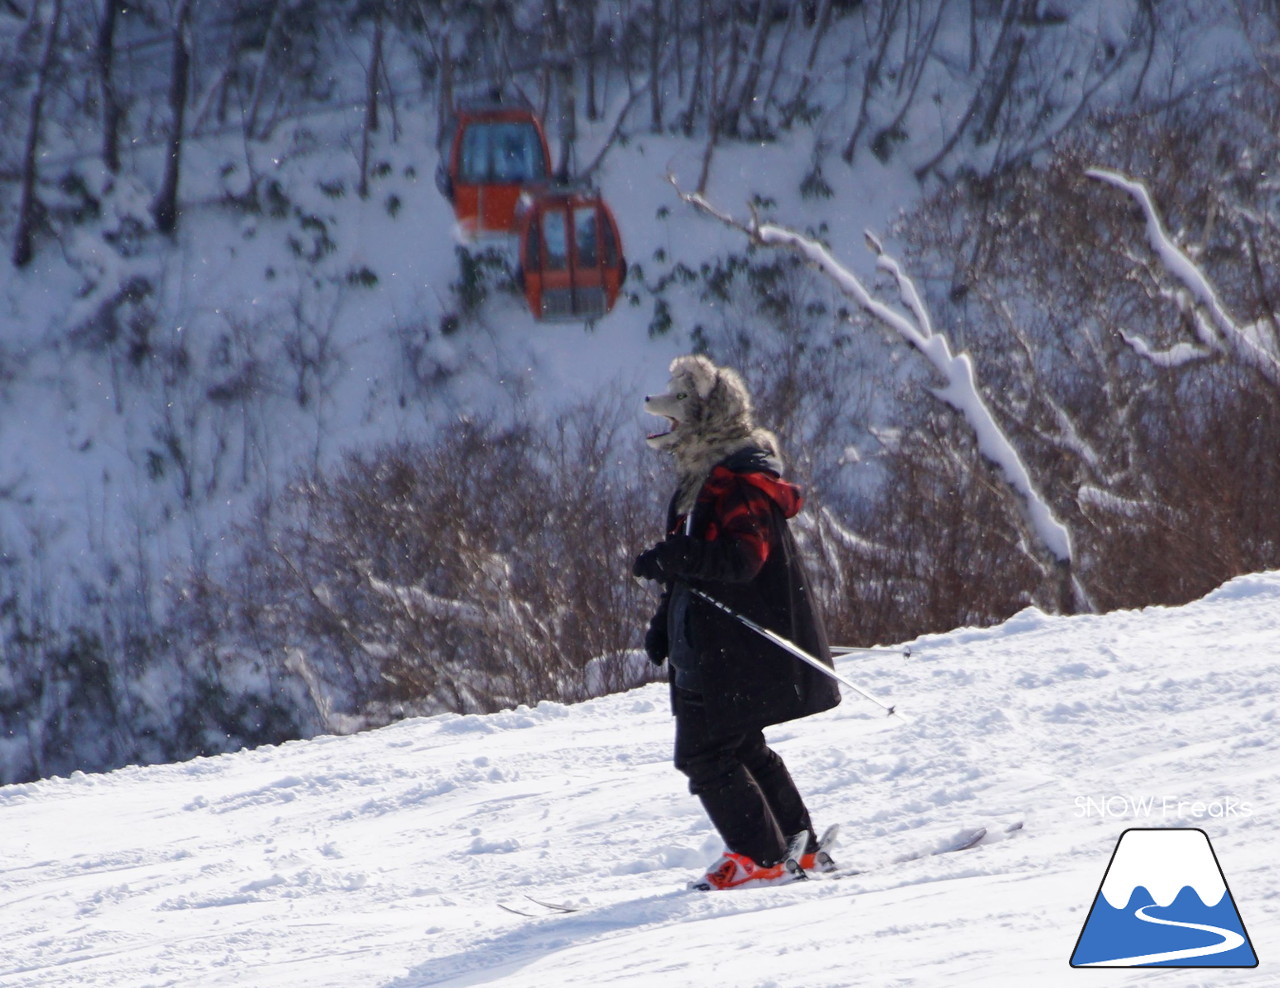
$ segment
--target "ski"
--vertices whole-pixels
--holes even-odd
[[[546,915],[565,914],[579,911],[580,907],[545,901],[526,894],[524,898],[533,905],[540,907],[547,912],[534,912],[526,908],[517,907],[508,903],[498,902],[498,907],[513,914],[531,918],[539,918]]]
[[[570,913],[579,911],[580,907],[566,904],[542,900],[526,894],[525,898],[537,905],[554,912],[565,913]]]
[[[516,907],[504,902],[497,902],[497,906],[501,909],[512,914],[528,918],[537,918],[548,914],[542,913],[537,913]]]
[[[788,884],[814,877],[836,880],[867,874],[874,866],[866,868],[836,866],[828,851],[836,843],[840,830],[838,823],[827,828],[819,839],[813,869],[804,869],[800,863],[807,845],[807,833],[797,835],[788,846],[785,862],[788,880],[777,884]],[[892,863],[899,864],[935,856],[965,851],[981,845],[990,833],[986,827],[975,827],[962,831],[944,845],[914,852],[895,859]],[[551,901],[525,894],[528,906],[499,902],[498,906],[509,913],[535,919],[575,913],[591,907]],[[684,887],[692,891],[711,891],[712,887],[703,880],[693,880]],[[1004,827],[1003,833],[1007,835],[1020,831],[1024,825],[1022,820]]]
[[[987,835],[987,829],[983,827],[978,827],[959,835],[942,848],[931,851],[930,855],[949,853],[970,849],[978,845]],[[929,855],[918,854],[903,860],[913,860]]]
[[[977,827],[963,831],[950,841],[939,847],[917,851],[895,859],[892,864],[901,864],[930,857],[959,852],[977,847],[983,842],[988,835],[987,827]],[[847,878],[865,874],[869,869],[850,867],[836,869],[827,873],[825,877],[836,879]],[[1023,829],[1023,821],[1018,821],[1004,828],[1004,834],[1011,834]]]

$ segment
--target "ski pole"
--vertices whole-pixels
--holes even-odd
[[[792,655],[842,684],[859,695],[886,710],[887,714],[909,722],[907,718],[896,712],[896,706],[888,704],[877,698],[838,673],[797,645],[773,631],[762,626],[695,587],[688,587],[692,593],[718,608],[767,640],[780,647]]]
[[[900,650],[896,648],[884,646],[878,647],[864,647],[842,646],[832,645],[829,649],[833,655],[866,654],[886,654],[895,653],[900,654],[905,658],[910,658],[913,653],[909,646],[905,646]]]

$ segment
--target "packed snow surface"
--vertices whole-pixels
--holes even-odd
[[[414,988],[431,985],[688,985],[763,986],[1115,984],[1205,985],[1275,984],[1280,960],[1279,809],[1280,573],[1242,577],[1188,607],[1062,618],[1027,610],[995,629],[964,629],[840,661],[840,671],[913,715],[906,723],[853,696],[829,713],[768,732],[805,791],[819,826],[840,822],[844,835],[835,857],[863,874],[753,891],[695,894],[683,886],[721,851],[717,838],[669,762],[672,729],[662,685],[570,706],[549,703],[485,716],[438,716],[346,738],[331,737],[185,763],[0,788],[1,985],[7,987],[213,985]],[[1119,836],[1129,827],[1200,827],[1209,835],[1261,964],[1255,969],[1077,972],[1067,962]],[[987,827],[988,838],[970,851],[929,855],[975,825]],[[581,907],[560,914],[531,900]]]

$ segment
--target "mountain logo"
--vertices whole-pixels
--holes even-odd
[[[1070,960],[1071,967],[1257,967],[1258,961],[1207,834],[1198,828],[1152,829],[1132,828],[1121,833]]]

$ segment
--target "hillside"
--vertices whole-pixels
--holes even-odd
[[[162,762],[447,710],[470,712],[591,692],[595,660],[618,661],[636,644],[649,604],[624,578],[631,553],[652,536],[667,478],[643,448],[640,396],[661,386],[673,355],[699,349],[742,369],[811,499],[799,532],[814,551],[833,635],[864,644],[1053,606],[1020,522],[930,377],[905,347],[799,262],[770,255],[681,203],[669,177],[743,218],[753,211],[815,235],[895,306],[893,285],[863,241],[869,229],[911,270],[940,331],[951,334],[1077,545],[1079,582],[1099,608],[1187,600],[1234,574],[1275,567],[1274,390],[1216,359],[1194,380],[1137,358],[1124,333],[1170,346],[1198,317],[1153,268],[1131,216],[1077,165],[1126,166],[1151,182],[1174,229],[1276,360],[1269,162],[1276,114],[1266,42],[1275,19],[1178,3],[1154,17],[1151,4],[1014,2],[753,4],[716,0],[699,5],[515,3],[128,4],[110,39],[103,4],[0,3],[0,61],[21,98],[2,107],[0,222],[11,232],[34,216],[31,257],[0,268],[0,781]],[[501,85],[545,109],[552,143],[592,177],[617,214],[630,271],[618,308],[592,325],[536,322],[496,261],[469,282],[462,252],[511,254],[511,243],[465,244],[436,182],[444,104]],[[511,526],[475,538],[468,510],[496,516],[510,504],[478,505],[460,478],[453,527],[384,529],[386,500],[352,512],[369,542],[327,522],[325,496],[395,460],[429,493],[438,451],[501,476],[505,441],[517,450],[528,504],[560,482],[537,542]],[[408,589],[487,612],[482,632],[387,619],[377,587]],[[188,40],[189,119],[179,160],[169,153],[173,67]],[[183,165],[174,230],[157,219],[156,197],[175,159]],[[533,638],[493,616],[511,601],[548,619]],[[124,114],[116,167],[99,150],[113,98]],[[454,697],[418,680],[387,688],[404,666],[428,681],[441,668],[461,684]],[[397,567],[413,539],[429,562],[412,572]],[[478,657],[450,643],[459,638],[502,642]]]
[[[49,130],[53,161],[94,204],[88,219],[63,220],[64,182],[50,166],[44,191],[51,227],[31,263],[0,268],[0,610],[4,663],[0,670],[0,779],[11,781],[60,771],[156,761],[335,728],[294,673],[241,637],[213,643],[191,629],[201,621],[227,622],[227,603],[197,604],[202,581],[226,579],[248,540],[243,528],[269,524],[282,491],[312,471],[332,469],[346,454],[396,442],[430,442],[462,421],[517,422],[540,429],[577,405],[623,403],[639,448],[642,394],[661,385],[669,359],[690,349],[693,324],[721,318],[692,298],[675,300],[675,331],[652,338],[653,301],[641,274],[685,263],[694,269],[733,242],[731,235],[681,210],[667,175],[693,180],[702,156],[701,141],[640,133],[611,151],[594,177],[618,215],[628,259],[636,263],[627,298],[600,324],[539,324],[499,276],[481,284],[482,304],[452,329],[460,305],[459,250],[512,252],[510,242],[467,243],[433,178],[439,160],[433,89],[405,89],[394,96],[394,123],[377,134],[370,190],[358,196],[356,147],[363,118],[346,103],[361,58],[343,37],[328,37],[344,83],[323,101],[302,102],[257,141],[225,128],[192,135],[185,148],[181,221],[172,237],[157,236],[147,210],[162,161],[159,139],[138,141],[118,176],[78,148],[94,125],[56,103],[62,126]],[[802,132],[787,141],[729,144],[718,154],[712,188],[735,204],[796,189],[803,174]],[[588,161],[606,144],[627,96],[616,83],[603,89],[601,119],[578,123],[578,155]],[[897,182],[876,182],[884,191],[844,215],[853,243],[865,223],[881,227],[901,204]],[[148,61],[131,65],[136,76],[160,75],[165,64],[152,19],[142,15]],[[385,55],[398,88],[411,73],[415,55],[403,46]],[[321,657],[313,662],[332,694],[320,702],[353,712]],[[342,22],[337,7],[315,14],[327,32]],[[849,203],[860,177],[836,179]]]
[[[865,869],[859,876],[748,892],[692,893],[682,885],[721,850],[707,822],[669,762],[671,730],[663,687],[656,685],[571,706],[551,703],[484,716],[437,715],[346,738],[328,737],[173,765],[0,788],[0,813],[8,839],[0,863],[0,905],[8,919],[0,980],[7,988],[251,984],[265,988],[405,988],[479,984],[820,986],[1072,984],[1101,976],[1070,970],[1068,961],[1117,839],[1127,827],[1200,827],[1208,834],[1261,965],[1256,970],[1168,971],[1158,977],[1167,986],[1271,984],[1280,935],[1276,885],[1277,700],[1280,671],[1272,646],[1280,618],[1280,575],[1242,577],[1191,605],[1072,619],[1025,611],[1001,626],[922,638],[901,651],[841,660],[841,672],[898,703],[911,723],[882,718],[875,707],[850,696],[837,710],[771,732],[808,795],[818,824],[841,823],[840,863]],[[989,836],[974,850],[912,859],[980,824]],[[1108,984],[1145,983],[1148,975],[1129,970],[1105,977]],[[580,908],[565,915],[538,908],[528,896]]]

